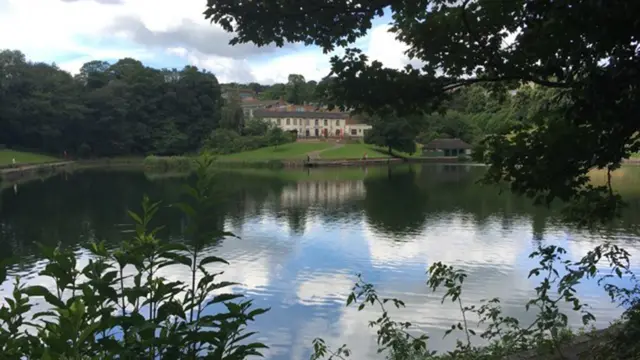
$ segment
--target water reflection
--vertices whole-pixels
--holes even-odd
[[[232,265],[224,270],[226,279],[244,284],[239,289],[255,299],[256,305],[273,308],[254,325],[263,341],[271,346],[268,359],[300,359],[308,357],[312,338],[320,336],[337,344],[348,343],[356,352],[356,359],[375,358],[375,337],[367,322],[377,316],[375,312],[345,308],[344,303],[357,274],[361,273],[385,295],[404,299],[408,307],[393,314],[396,320],[413,322],[432,335],[431,346],[447,348],[455,338],[442,339],[443,330],[458,320],[459,312],[452,304],[440,304],[439,295],[428,293],[425,284],[425,268],[432,262],[441,261],[467,270],[471,274],[464,288],[464,300],[471,305],[486,297],[501,296],[505,311],[526,321],[533,316],[523,311],[523,305],[532,293],[534,281],[526,278],[533,263],[528,254],[538,243],[557,243],[567,248],[571,257],[576,259],[602,240],[601,236],[577,231],[559,221],[555,210],[534,207],[524,199],[476,185],[483,168],[457,165],[296,171],[249,171],[221,172],[217,178],[218,210],[212,216],[212,224],[225,227],[240,236],[242,240],[226,239],[206,250],[229,260]],[[21,185],[19,192],[3,191],[0,198],[0,243],[4,250],[0,256],[15,255],[23,260],[12,269],[12,274],[28,275],[28,282],[51,286],[35,275],[42,266],[35,251],[35,242],[73,246],[96,239],[104,239],[113,244],[122,240],[121,227],[113,225],[128,223],[126,209],[137,209],[144,193],[167,204],[180,200],[180,184],[185,178],[150,176],[138,171],[118,172],[90,171]],[[631,205],[620,226],[611,233],[634,255],[640,255],[635,234],[640,206],[637,182],[640,173],[627,170],[618,186]],[[602,327],[619,312],[602,292],[592,284],[582,286],[584,299],[592,305]],[[184,219],[173,208],[164,208],[157,220],[167,226],[163,236],[178,241],[182,238]],[[164,269],[167,278],[178,279],[188,276],[183,270]],[[11,289],[6,281],[0,289],[1,296]],[[87,257],[79,250],[80,263],[86,263]]]

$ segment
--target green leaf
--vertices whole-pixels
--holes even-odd
[[[192,260],[188,256],[180,254],[169,252],[167,252],[162,254],[162,256],[173,261],[173,262],[185,265],[191,267],[192,263]]]
[[[168,301],[161,305],[158,309],[158,315],[157,317],[159,321],[163,321],[167,319],[170,315],[179,317],[184,320],[186,319],[185,313],[181,304],[176,301]]]
[[[93,337],[98,329],[100,328],[101,324],[100,322],[96,322],[90,325],[81,332],[78,338],[78,342],[81,344],[85,344],[84,343],[89,337]],[[92,340],[89,340],[90,344],[94,342],[93,338]]]
[[[55,296],[46,288],[42,286],[29,286],[31,287],[26,287],[23,291],[26,295],[31,296],[42,296],[50,304],[56,307],[61,308],[67,308],[63,301]]]
[[[47,348],[46,348],[42,356],[42,360],[53,360],[52,356],[51,358],[50,350]]]
[[[249,318],[254,318],[254,317],[265,313],[269,311],[271,309],[269,308],[261,308],[253,310],[247,314]]]
[[[355,294],[353,293],[351,293],[348,297],[347,301],[346,306],[349,306],[354,300],[355,302]]]
[[[127,210],[128,214],[136,223],[140,224],[144,223],[143,222],[139,215],[136,213],[130,210]]]
[[[200,262],[200,266],[203,266],[207,264],[216,262],[223,263],[228,265],[230,263],[225,260],[221,258],[214,256],[210,256],[203,258]]]
[[[54,317],[58,315],[54,312],[50,311],[42,311],[44,312],[39,312],[34,314],[32,318],[35,320],[36,319],[45,316],[47,316]]]
[[[616,267],[615,270],[616,273],[619,278],[623,277],[622,276],[622,273],[620,269],[621,268]]]
[[[213,304],[222,302],[226,302],[232,300],[243,297],[243,295],[239,294],[220,294],[222,295],[215,296],[212,300],[208,302],[206,306]]]
[[[191,217],[195,217],[196,216],[196,212],[190,204],[184,203],[176,203],[178,204],[174,204],[174,206],[181,210],[183,213]]]

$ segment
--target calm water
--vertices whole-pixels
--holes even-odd
[[[569,258],[577,259],[603,239],[600,235],[577,231],[559,221],[556,211],[534,207],[526,200],[474,183],[483,172],[483,167],[438,165],[388,168],[272,171],[221,172],[218,221],[242,238],[224,240],[207,250],[230,261],[225,276],[244,285],[238,289],[254,298],[257,305],[273,308],[255,323],[254,328],[271,348],[266,354],[269,359],[308,359],[312,339],[321,335],[330,344],[348,343],[355,352],[354,359],[374,358],[375,337],[366,324],[378,314],[374,311],[359,311],[343,306],[358,272],[384,295],[403,299],[408,308],[391,313],[396,320],[410,321],[432,336],[430,347],[447,350],[455,338],[442,338],[444,331],[459,320],[459,311],[453,306],[440,304],[439,295],[430,293],[425,285],[425,270],[433,261],[441,261],[469,271],[469,279],[464,288],[463,300],[469,305],[490,297],[501,297],[506,312],[527,321],[534,316],[524,311],[524,304],[532,294],[535,281],[526,277],[534,262],[527,255],[539,244],[558,243],[567,249]],[[95,239],[104,239],[115,244],[123,237],[121,224],[130,223],[125,210],[138,208],[143,194],[170,203],[180,199],[180,184],[186,179],[179,176],[156,176],[137,171],[87,171],[68,175],[61,175],[4,189],[0,195],[0,256],[16,256],[23,260],[11,272],[25,276],[30,284],[51,285],[36,274],[43,265],[36,253],[35,242],[77,246],[81,265],[88,259],[79,245]],[[630,204],[621,224],[610,232],[633,255],[640,257],[640,243],[637,236],[640,220],[640,168],[629,167],[616,173],[615,183]],[[621,312],[595,284],[581,285],[582,299],[591,305],[598,318],[598,326],[604,326]],[[180,240],[183,218],[166,208],[156,219],[167,226],[166,237]],[[165,274],[168,278],[182,278],[186,273],[172,271]],[[10,280],[0,286],[0,296],[10,290]]]

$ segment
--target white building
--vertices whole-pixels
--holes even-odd
[[[354,137],[361,138],[371,126],[366,124],[361,123],[350,117],[348,113],[336,112],[302,111],[282,111],[254,110],[252,114],[256,117],[272,123],[286,131],[292,132],[296,133],[299,138],[314,137]]]

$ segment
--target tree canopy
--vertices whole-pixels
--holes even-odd
[[[222,105],[221,91],[216,76],[188,65],[181,70],[171,69],[153,69],[134,59],[124,58],[112,64],[102,61],[92,61],[84,64],[75,77],[53,65],[29,62],[21,52],[6,50],[0,52],[0,143],[5,146],[59,154],[66,152],[83,156],[112,156],[134,154],[178,154],[198,151],[205,137],[219,125]]]
[[[318,45],[327,53],[338,47],[347,47],[344,56],[331,58],[332,70],[327,102],[346,108],[374,114],[390,108],[399,115],[434,111],[456,89],[478,83],[497,88],[514,88],[532,84],[549,92],[529,121],[496,131],[483,142],[482,159],[491,165],[486,178],[491,181],[509,181],[513,190],[547,203],[557,198],[581,204],[578,214],[581,219],[609,220],[620,211],[620,200],[610,186],[590,187],[587,183],[587,172],[593,168],[616,169],[623,159],[640,149],[639,133],[640,97],[640,52],[638,43],[640,2],[624,0],[534,0],[422,0],[410,2],[398,0],[336,0],[328,3],[282,0],[239,2],[232,0],[208,1],[205,17],[234,33],[231,44],[246,43],[283,45],[290,42]],[[391,31],[408,46],[407,54],[419,67],[391,69],[376,61],[372,62],[353,44],[371,28],[373,20],[391,12]]]
[[[269,85],[264,85],[256,83],[242,84],[233,83],[227,84],[223,84],[223,86],[230,86],[235,89],[248,89],[254,91],[261,100],[276,100],[283,99],[289,103],[298,105],[318,102],[319,98],[318,93],[316,89],[318,84],[316,81],[312,80],[307,81],[303,75],[299,74],[289,74],[286,83],[276,83]]]

